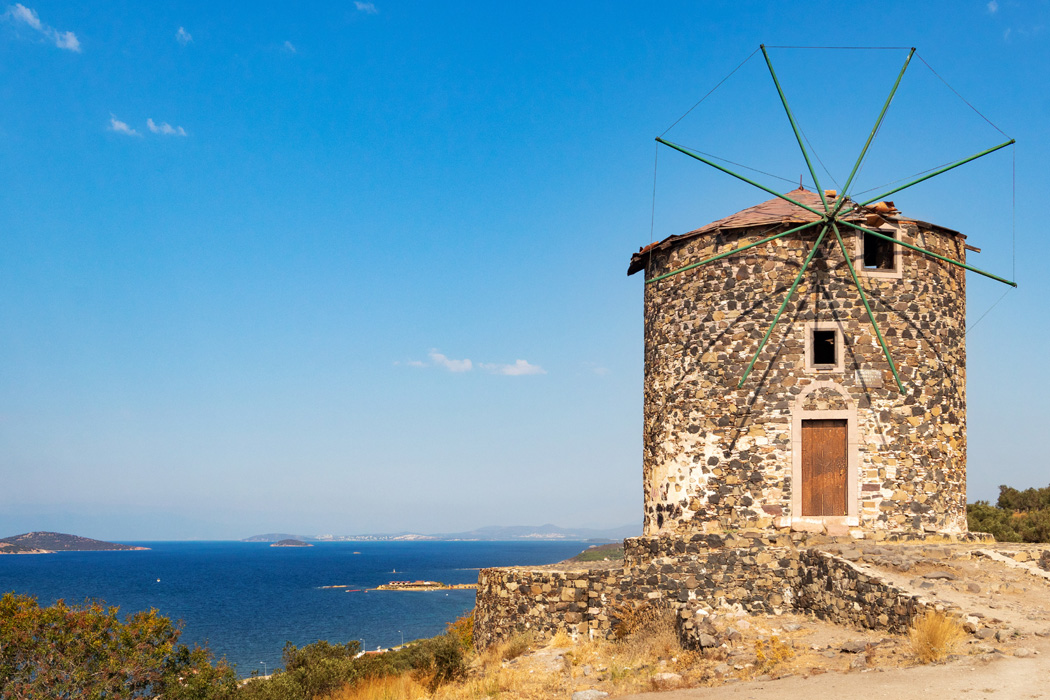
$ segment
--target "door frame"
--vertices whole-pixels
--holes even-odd
[[[845,390],[833,380],[815,381],[796,397],[792,412],[791,463],[791,504],[790,523],[791,529],[816,532],[827,531],[836,534],[845,534],[844,528],[859,526],[859,449],[860,445],[858,419],[856,405]],[[846,497],[847,514],[843,516],[802,516],[802,420],[834,419],[846,421],[847,492]],[[841,396],[846,407],[844,410],[804,410],[806,396],[820,389],[831,389]]]

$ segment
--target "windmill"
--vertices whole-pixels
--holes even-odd
[[[966,533],[965,273],[972,272],[1016,288],[1016,283],[967,264],[965,234],[903,215],[885,198],[1014,144],[1013,139],[918,176],[873,197],[854,199],[850,190],[914,55],[912,48],[841,190],[824,190],[765,46],[760,49],[816,190],[781,193],[716,162],[714,158],[660,137],[657,142],[772,195],[773,199],[687,233],[650,244],[633,255],[628,274],[645,270],[645,379],[643,455],[645,535],[673,532],[680,535],[745,528],[817,531],[861,537],[899,533]],[[774,345],[768,342],[779,324],[785,328]],[[761,380],[745,387],[754,370],[761,370]]]
[[[916,49],[911,48],[876,121],[839,195],[830,203],[828,193],[822,188],[797,124],[772,64],[766,46],[760,48],[821,202],[822,211],[757,182],[689,149],[658,137],[656,141],[762,190],[815,216],[815,220],[740,247],[646,280],[646,284],[653,284],[678,274],[790,235],[817,227],[820,231],[817,239],[737,385],[742,387],[753,368],[775,327],[828,233],[832,234],[847,263],[856,290],[867,312],[868,318],[893,374],[898,390],[904,390],[893,358],[878,325],[842,237],[843,229],[854,229],[896,246],[901,246],[1014,287],[1014,282],[918,246],[889,237],[884,233],[858,224],[848,216],[894,194],[1016,143],[1012,139],[935,170],[873,197],[855,203],[849,197],[849,189],[862,165],[872,142],[879,129]]]

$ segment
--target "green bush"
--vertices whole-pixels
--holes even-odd
[[[70,606],[61,601],[41,609],[35,598],[8,593],[0,597],[0,697],[91,700],[162,697],[177,700],[227,700],[234,697],[237,685],[236,673],[222,660],[213,666],[207,649],[189,648],[177,642],[182,630],[155,610],[130,614],[122,622],[118,616],[118,608],[105,606],[102,601]]]
[[[440,636],[411,643],[400,649],[378,654],[360,654],[359,644],[353,641],[343,645],[333,645],[323,641],[299,648],[289,643],[284,648],[285,669],[267,678],[254,679],[244,685],[237,696],[237,700],[311,700],[316,697],[331,694],[338,689],[366,678],[374,678],[411,672],[416,674],[432,691],[442,684],[463,677],[466,672],[464,647],[460,637],[450,632]]]
[[[992,506],[986,501],[978,501],[967,506],[968,526],[971,531],[990,533],[1000,542],[1050,543],[1050,488],[1031,488],[1021,491],[1002,484],[996,506]]]

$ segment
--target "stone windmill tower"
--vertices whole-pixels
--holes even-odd
[[[1017,285],[966,264],[966,237],[957,231],[905,216],[885,197],[1015,142],[1008,141],[860,203],[846,194],[893,97],[892,91],[841,193],[822,190],[764,47],[764,55],[816,187],[781,194],[662,138],[661,143],[773,194],[774,198],[690,232],[649,245],[632,256],[628,274],[645,271],[645,356],[643,465],[645,534],[687,534],[745,528],[845,532],[962,532],[966,530],[965,271],[969,270],[1011,285]],[[913,54],[913,48],[894,86],[895,92]]]

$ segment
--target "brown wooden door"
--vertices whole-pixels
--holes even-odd
[[[802,516],[847,516],[847,420],[802,420]]]

